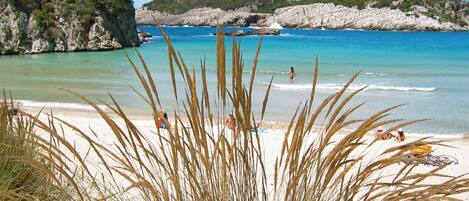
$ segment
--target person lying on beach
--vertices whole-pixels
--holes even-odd
[[[236,126],[236,119],[233,114],[230,114],[226,121],[227,127],[232,130],[235,130]]]
[[[389,135],[388,134],[384,132],[384,128],[382,127],[378,127],[378,128],[375,135],[375,139],[380,140],[386,140],[390,139]]]
[[[394,136],[396,141],[399,142],[403,142],[406,138],[404,132],[402,128],[399,128],[397,131],[396,135]]]

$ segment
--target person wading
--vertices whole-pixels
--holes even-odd
[[[289,74],[290,80],[293,80],[295,76],[295,72],[293,66],[292,67],[291,65]]]

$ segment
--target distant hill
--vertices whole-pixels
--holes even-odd
[[[171,14],[180,14],[189,11],[190,9],[207,7],[218,8],[225,10],[232,10],[244,7],[250,8],[253,12],[270,13],[276,9],[289,6],[319,3],[332,3],[349,7],[355,7],[359,9],[363,9],[367,7],[380,8],[388,7],[394,9],[398,9],[404,12],[418,12],[424,15],[437,19],[458,24],[462,26],[467,26],[466,20],[469,15],[469,3],[462,0],[228,0],[155,0],[143,5],[151,10],[155,10]]]

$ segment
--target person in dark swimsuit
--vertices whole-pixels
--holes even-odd
[[[293,66],[292,67],[291,65],[289,74],[290,80],[293,80],[295,76],[295,72]]]

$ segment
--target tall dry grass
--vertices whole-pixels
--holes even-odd
[[[62,200],[65,196],[46,175],[42,174],[36,167],[40,164],[47,167],[47,163],[44,159],[43,155],[48,153],[39,151],[43,148],[37,141],[44,139],[37,139],[34,134],[35,130],[35,121],[27,116],[22,115],[11,99],[8,101],[5,92],[3,94],[4,98],[0,105],[0,200]]]
[[[441,175],[442,167],[423,173],[416,173],[416,166],[402,163],[404,154],[412,147],[423,144],[441,145],[442,142],[423,139],[390,148],[368,160],[366,155],[377,144],[366,140],[365,135],[379,126],[390,125],[389,132],[419,121],[390,120],[386,118],[398,106],[377,112],[374,116],[351,120],[350,116],[365,104],[350,106],[350,100],[365,88],[348,93],[348,87],[357,78],[358,74],[345,84],[343,89],[320,101],[315,97],[319,60],[315,64],[310,97],[299,106],[286,129],[280,153],[276,158],[265,158],[263,139],[268,137],[252,131],[251,126],[263,121],[268,106],[271,83],[267,88],[262,103],[253,103],[253,94],[257,64],[262,44],[261,38],[252,66],[249,80],[242,80],[245,66],[241,52],[241,42],[231,38],[231,65],[227,64],[225,40],[223,29],[218,32],[216,46],[217,94],[210,94],[206,76],[205,60],[201,62],[201,71],[197,73],[194,69],[189,69],[182,57],[174,48],[169,37],[161,30],[167,45],[173,92],[179,109],[171,113],[171,128],[158,130],[157,123],[163,109],[159,100],[166,97],[160,96],[150,68],[137,50],[139,66],[128,56],[129,63],[140,81],[143,91],[133,90],[147,103],[154,122],[154,129],[150,131],[138,127],[121,107],[116,99],[111,96],[112,104],[107,105],[109,112],[103,110],[94,101],[73,92],[94,108],[112,132],[105,138],[116,139],[111,146],[104,143],[97,137],[104,135],[75,126],[52,115],[46,120],[30,116],[38,128],[48,134],[50,141],[39,135],[34,135],[44,152],[43,156],[49,166],[32,163],[71,200],[271,200],[421,200],[450,199],[451,196],[469,191],[469,180],[462,176]],[[230,131],[223,120],[230,112],[236,117],[236,129]],[[69,135],[77,135],[89,147],[84,151],[82,146],[77,149],[69,139]],[[381,175],[383,170],[398,167],[398,171],[391,175]],[[259,115],[253,112],[253,104],[258,104],[262,111]],[[355,129],[342,135],[338,134],[353,125]],[[275,160],[275,165],[266,167],[266,160]],[[428,178],[436,178],[439,183],[427,183]],[[176,84],[179,77],[183,78],[183,87]],[[179,94],[177,88],[184,88],[184,94]],[[320,125],[320,129],[315,129],[314,125]],[[65,189],[63,183],[70,184]]]

